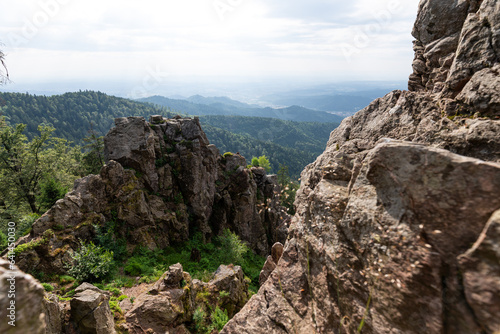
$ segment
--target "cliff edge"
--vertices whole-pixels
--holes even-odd
[[[500,330],[500,219],[500,110],[499,106],[500,2],[493,0],[422,0],[413,32],[415,57],[408,91],[393,91],[346,120],[332,133],[325,152],[302,172],[302,183],[296,199],[297,213],[292,220],[284,252],[276,268],[259,291],[226,326],[222,333],[496,333]]]

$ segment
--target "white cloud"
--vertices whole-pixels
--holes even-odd
[[[209,76],[295,76],[370,79],[391,77],[403,79],[409,74],[412,53],[410,32],[416,12],[418,0],[310,0],[295,1],[275,0],[271,2],[262,0],[185,0],[181,1],[91,0],[84,1],[68,0],[13,1],[0,14],[0,37],[8,54],[9,69],[15,81],[41,81],[45,79],[62,78],[86,79],[90,76],[119,80],[139,80],[148,66],[161,67],[176,76],[204,75]],[[217,9],[214,3],[227,5]]]

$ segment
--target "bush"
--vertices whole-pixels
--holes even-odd
[[[8,245],[8,239],[6,235],[2,232],[0,230],[0,251],[3,251]]]
[[[229,229],[225,229],[222,236],[218,238],[222,248],[221,259],[225,264],[237,264],[241,265],[244,261],[243,257],[249,250],[248,246],[243,242],[240,239],[236,234],[231,232]]]
[[[212,325],[211,327],[218,330],[219,332],[224,327],[229,320],[229,317],[226,309],[223,311],[217,306],[215,310],[211,315]]]
[[[81,248],[72,255],[72,258],[75,264],[69,269],[68,273],[74,277],[79,281],[93,281],[104,278],[111,271],[113,262],[113,253],[100,247],[95,245],[91,242],[87,244],[82,244]]]
[[[51,284],[47,283],[42,283],[40,284],[44,287],[45,291],[50,292],[54,290],[54,288]]]
[[[44,209],[49,209],[54,205],[56,201],[64,197],[68,189],[65,187],[58,181],[51,177],[46,178],[40,185],[40,193],[39,200],[41,204]]]

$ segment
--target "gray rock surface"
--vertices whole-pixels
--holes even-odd
[[[0,324],[0,332],[5,334],[24,333],[45,334],[47,326],[43,308],[44,288],[30,275],[24,273],[14,266],[14,270],[10,270],[10,262],[0,257],[0,315],[1,319]]]
[[[410,77],[409,91],[394,91],[347,119],[332,133],[325,152],[302,172],[302,182],[295,202],[297,209],[281,259],[259,291],[225,327],[221,333],[337,333],[396,333],[495,333],[500,330],[498,323],[499,263],[497,223],[500,206],[500,125],[498,107],[498,43],[500,4],[496,1],[458,1],[422,0],[413,34],[416,38],[414,72]]]
[[[85,286],[80,288],[79,290],[71,300],[71,320],[79,332],[83,334],[104,334],[115,333],[113,316],[109,306],[109,297],[107,294],[99,292],[98,288]]]
[[[188,273],[183,272],[180,263],[170,267],[168,271],[154,284],[152,289],[136,298],[131,309],[125,314],[126,322],[126,329],[131,333],[139,334],[152,332],[157,333],[188,333],[184,323],[192,322],[193,313],[198,308],[203,309],[207,312],[213,312],[216,305],[228,311],[231,316],[242,307],[248,298],[248,286],[244,279],[243,270],[238,266],[220,266],[214,275],[213,279],[207,283],[192,279]],[[178,275],[180,269],[184,285],[181,287]],[[220,293],[224,291],[230,294],[222,298]],[[171,282],[172,277],[178,283]],[[168,280],[171,284],[166,284],[164,280]]]

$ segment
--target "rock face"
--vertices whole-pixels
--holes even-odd
[[[65,263],[71,263],[70,251],[76,251],[80,246],[80,240],[92,240],[96,233],[96,228],[109,229],[112,223],[117,239],[126,239],[129,250],[140,244],[151,249],[162,248],[187,240],[196,231],[201,232],[206,240],[221,233],[226,227],[235,232],[259,254],[268,255],[272,244],[277,241],[285,242],[287,228],[285,222],[288,218],[276,195],[279,190],[276,180],[260,168],[247,169],[245,159],[238,154],[221,156],[215,146],[210,145],[197,119],[183,118],[165,119],[160,116],[152,116],[150,124],[141,117],[119,118],[105,138],[105,151],[108,162],[98,175],[91,175],[76,181],[74,189],[58,202],[34,224],[30,235],[19,240],[17,249],[18,263],[22,269],[29,272],[34,270],[62,274],[66,272]]]
[[[83,334],[104,334],[115,333],[113,316],[109,306],[109,296],[103,291],[87,283],[84,283],[75,290],[76,294],[71,300],[71,320],[75,325],[76,330]]]
[[[212,312],[215,307],[222,307],[231,316],[242,307],[248,298],[248,286],[244,279],[243,270],[239,267],[221,265],[210,282],[204,283],[198,280],[192,280],[190,275],[184,271],[180,263],[169,267],[168,271],[150,288],[148,292],[141,295],[135,300],[132,307],[125,315],[126,321],[124,328],[130,333],[189,333],[184,324],[193,322],[193,315],[196,308],[205,309],[209,307]],[[221,292],[227,294],[222,296]]]
[[[444,110],[450,116],[476,113],[487,116],[500,118],[500,93],[494,88],[499,86],[500,24],[500,13],[498,0],[467,0],[453,1],[425,0],[420,3],[419,13],[413,31],[413,35],[416,39],[414,44],[415,58],[413,65],[414,73],[410,76],[409,87],[410,91],[427,92],[432,92],[438,95]]]
[[[10,271],[10,263],[4,259],[0,258],[0,315],[1,319],[0,324],[0,332],[6,334],[23,333],[46,334],[45,316],[43,311],[44,289],[32,276],[21,272],[16,266]]]
[[[222,333],[432,333],[495,333],[499,331],[499,256],[498,211],[500,207],[500,127],[498,103],[500,2],[496,1],[460,1],[422,0],[414,31],[416,56],[409,84],[410,91],[394,91],[346,120],[332,133],[325,152],[302,173],[302,183],[295,202],[297,209],[281,259],[261,289],[225,327]]]

